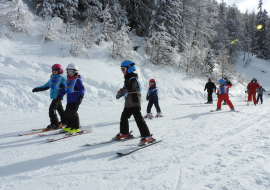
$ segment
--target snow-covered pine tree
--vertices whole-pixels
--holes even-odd
[[[208,47],[209,42],[216,34],[215,32],[208,21],[210,16],[206,8],[207,8],[207,2],[203,0],[198,0],[194,5],[195,10],[196,10],[193,14],[193,18],[192,18],[194,25],[191,29],[193,32],[193,37],[192,44],[196,44],[199,48],[204,48]]]
[[[212,54],[211,50],[209,48],[206,55],[206,57],[205,61],[206,65],[208,65],[210,67],[209,72],[212,73],[214,68],[215,68],[215,59],[213,58],[215,58]]]
[[[104,6],[102,4],[100,1],[101,0],[79,0],[78,2],[78,6],[79,18],[87,18],[91,21],[99,19],[102,13],[102,7],[106,7],[105,6],[105,3]]]
[[[14,32],[30,33],[29,32],[29,27],[34,18],[33,14],[30,13],[26,4],[24,4],[22,0],[13,0],[14,4],[12,6],[8,7],[8,10],[3,12],[7,12],[6,13],[3,17],[6,23],[6,25],[9,25]]]
[[[249,58],[250,48],[250,31],[249,20],[248,11],[246,10],[245,16],[244,27],[243,32],[244,34],[242,38],[241,37],[242,43],[242,49],[244,53],[244,56],[243,61],[245,60],[246,56],[246,51],[248,55]]]
[[[186,33],[184,26],[182,22],[181,11],[182,3],[178,0],[161,0],[156,7],[156,9],[155,13],[152,17],[149,33],[150,36],[157,31],[158,31],[159,26],[163,23],[166,28],[166,30],[170,35],[172,40],[171,43],[172,47],[178,47],[180,51],[181,52],[185,50],[186,46]]]
[[[125,4],[123,7],[119,2],[119,0],[105,0],[102,2],[104,7],[106,7],[106,5],[108,5],[110,9],[109,11],[111,15],[111,17],[114,22],[114,24],[117,30],[120,30],[122,26],[124,26],[128,25],[128,20],[127,15],[126,8]]]
[[[111,48],[111,57],[115,58],[130,59],[132,58],[131,51],[131,47],[132,41],[128,34],[129,29],[130,28],[126,26],[122,26],[120,30],[115,33],[112,38],[113,44]]]
[[[105,41],[109,41],[111,38],[111,37],[115,31],[116,29],[114,28],[116,28],[114,24],[113,23],[113,18],[112,20],[111,15],[109,11],[108,5],[106,5],[106,7],[102,12],[101,19],[102,17],[103,23],[103,29],[102,33],[105,37]]]
[[[63,22],[62,19],[58,17],[55,17],[50,20],[48,20],[47,24],[44,31],[43,35],[41,39],[41,42],[53,41],[55,38],[55,37],[60,33],[58,32],[62,30],[62,26]]]
[[[250,13],[249,16],[249,22],[250,34],[249,32],[250,40],[250,49],[252,50],[250,50],[252,54],[252,57],[255,53],[254,50],[255,44],[256,46],[256,41],[255,34],[257,30],[255,23],[256,17],[254,10],[251,15]]]
[[[260,27],[262,28],[258,27],[256,33],[255,32],[256,42],[255,40],[256,46],[255,44],[254,50],[255,54],[260,58],[264,59],[268,59],[270,57],[269,53],[269,49],[267,36],[267,32],[266,23],[268,19],[268,14],[266,10],[262,11],[262,0],[259,0],[258,10],[259,8],[259,10],[256,16],[256,26],[262,26]]]
[[[146,36],[149,28],[151,19],[152,13],[154,6],[154,1],[150,0],[151,1],[137,0],[119,0],[119,1],[122,6],[122,7],[126,6],[126,10],[129,23],[128,26],[130,26],[131,30],[135,30],[138,36]]]
[[[86,48],[87,48],[91,47],[94,42],[95,38],[93,31],[93,26],[89,19],[86,19],[85,23],[84,24],[82,36],[82,41],[85,47]]]
[[[238,56],[241,49],[241,42],[237,39],[240,39],[241,25],[241,21],[240,23],[241,16],[240,12],[237,8],[235,4],[233,4],[233,6],[229,8],[227,15],[226,28],[227,26],[228,34],[228,40],[232,43],[226,44],[226,46],[229,50],[230,55],[233,60],[235,60]]]
[[[172,65],[176,64],[176,62],[175,58],[177,53],[176,54],[176,49],[171,46],[171,40],[172,40],[169,33],[166,30],[166,26],[165,28],[164,23],[163,22],[160,26],[160,27],[159,31],[155,32],[151,38],[147,40],[145,47],[146,49],[146,53],[148,54],[149,58],[150,61],[154,64],[160,65],[158,64]]]

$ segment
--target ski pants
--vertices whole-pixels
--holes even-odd
[[[220,108],[221,110],[221,104],[223,100],[225,100],[227,104],[228,104],[231,109],[234,108],[234,107],[230,100],[229,99],[228,93],[224,94],[220,94],[218,100],[217,104],[217,108]]]
[[[207,91],[208,93],[208,102],[213,102],[212,95],[213,91]]]
[[[148,127],[141,113],[141,107],[139,106],[135,107],[128,107],[130,108],[125,107],[122,113],[120,121],[120,133],[125,134],[129,134],[129,124],[128,119],[133,115],[140,132],[141,136],[144,137],[150,136],[150,132]]]
[[[258,104],[260,98],[261,101],[261,105],[263,102],[263,95],[258,95],[257,98],[257,102]]]
[[[59,126],[59,122],[56,112],[57,110],[59,114],[61,118],[62,123],[63,122],[66,122],[66,118],[64,110],[62,105],[62,101],[58,99],[53,99],[50,105],[49,110],[49,115],[51,123],[52,124],[56,126]]]
[[[151,113],[151,109],[153,105],[153,103],[156,109],[157,113],[161,112],[159,105],[158,100],[152,101],[149,100],[147,108],[147,113]]]
[[[256,97],[256,91],[252,92],[254,91],[250,91],[248,94],[248,102],[251,101],[251,96],[253,98],[254,104],[257,104]]]
[[[73,129],[79,129],[80,125],[79,117],[77,112],[80,104],[79,103],[71,102],[73,103],[68,103],[66,107],[65,113],[67,120],[67,127]]]

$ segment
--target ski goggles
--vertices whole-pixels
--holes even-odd
[[[149,85],[154,85],[156,83],[149,83]]]
[[[57,68],[52,68],[52,72],[55,71],[59,71],[59,69]]]
[[[121,71],[123,72],[127,72],[127,67],[121,67]]]
[[[69,70],[71,69],[67,70],[67,73],[70,74],[75,74],[76,70]]]

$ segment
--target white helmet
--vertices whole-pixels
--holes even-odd
[[[67,66],[66,70],[75,70],[75,73],[78,73],[78,69],[79,70],[77,65],[76,65],[72,63],[71,63]]]

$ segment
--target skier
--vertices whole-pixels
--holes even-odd
[[[64,86],[66,79],[63,75],[63,67],[59,64],[54,64],[52,67],[52,72],[51,76],[49,80],[45,85],[38,87],[37,87],[32,90],[33,94],[35,92],[44,91],[50,89],[50,97],[52,101],[49,108],[49,115],[51,124],[47,126],[46,130],[58,129],[60,122],[64,127],[66,124],[66,119],[64,111],[62,104],[61,99],[57,99],[57,96],[61,88]],[[61,117],[61,121],[59,122],[56,112],[56,109]]]
[[[259,89],[256,91],[258,92],[257,97],[257,104],[259,102],[259,98],[261,100],[261,104],[263,104],[263,92],[265,92],[265,90],[262,86],[262,84]]]
[[[147,115],[146,113],[145,118],[149,118],[151,119],[153,117],[151,113],[151,109],[153,105],[154,104],[157,111],[157,113],[155,117],[162,117],[162,115],[159,104],[158,99],[158,89],[156,87],[156,83],[155,79],[151,79],[149,82],[149,87],[148,92],[146,98],[147,101],[150,101],[148,102],[147,111]]]
[[[258,88],[259,90],[260,86],[257,82],[256,78],[253,78],[251,82],[248,84],[247,89],[249,91],[248,96],[248,100],[247,105],[249,105],[250,100],[251,102],[251,97],[253,97],[254,105],[256,106],[257,103],[256,98],[256,92]]]
[[[224,79],[226,84],[227,84],[231,86],[232,86],[232,83],[225,77]],[[223,105],[227,105],[226,101],[224,99]],[[228,97],[229,95],[229,88],[228,90]]]
[[[65,82],[65,86],[63,87],[57,98],[61,100],[66,93],[67,93],[67,103],[65,113],[67,120],[67,127],[62,130],[62,132],[68,132],[68,134],[75,134],[81,132],[80,128],[80,124],[79,117],[77,112],[80,105],[83,99],[85,90],[84,86],[82,83],[81,77],[78,72],[78,66],[72,63],[71,63],[66,67],[67,73],[67,81]]]
[[[155,140],[150,133],[149,129],[141,113],[141,101],[140,84],[138,81],[138,76],[135,72],[134,74],[135,68],[135,64],[133,61],[127,60],[121,63],[121,68],[122,72],[124,75],[124,86],[118,92],[116,96],[116,100],[122,97],[123,95],[125,98],[125,106],[121,116],[120,123],[120,131],[112,140],[116,140],[128,138],[135,138],[129,132],[129,124],[128,119],[133,115],[140,132],[142,138],[141,139],[139,145],[140,146],[150,143],[155,142]]]
[[[207,89],[208,97],[208,102],[205,103],[208,104],[212,104],[213,103],[212,94],[214,90],[216,93],[216,86],[213,82],[212,83],[210,78],[209,78],[207,83],[206,83],[204,91]]]
[[[231,88],[232,85],[228,84],[227,85],[224,79],[220,79],[219,82],[220,85],[218,89],[217,94],[219,94],[219,96],[217,104],[217,109],[215,110],[220,111],[221,109],[221,104],[223,100],[227,100],[226,101],[229,106],[231,110],[231,111],[235,111],[234,107],[230,100],[229,99],[228,93],[228,89]]]

